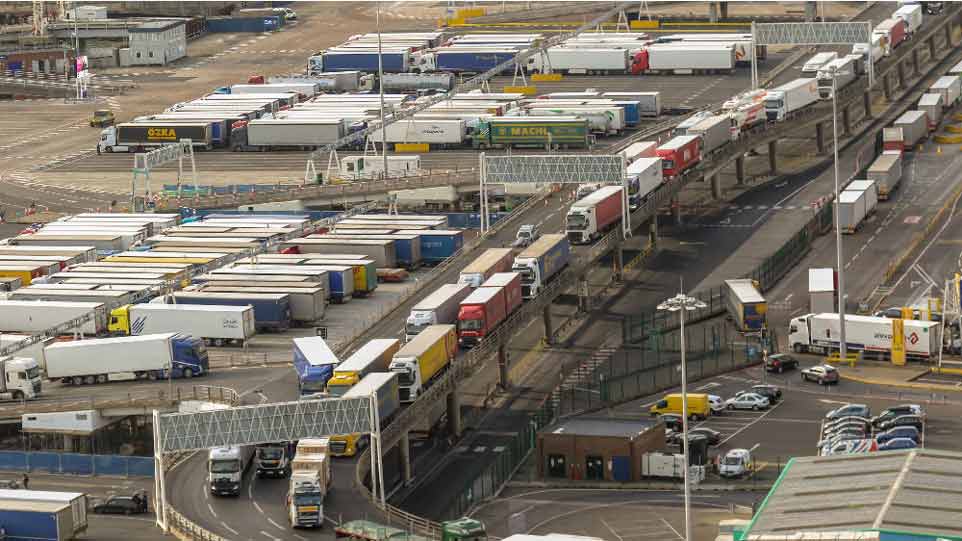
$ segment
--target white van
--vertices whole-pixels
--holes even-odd
[[[805,73],[815,73],[830,62],[835,60],[839,57],[837,52],[821,52],[823,53],[818,53],[811,58],[803,65],[802,72]]]
[[[725,454],[720,460],[719,467],[719,472],[720,476],[727,478],[741,477],[749,473],[753,470],[753,462],[751,452],[747,449],[732,449]]]

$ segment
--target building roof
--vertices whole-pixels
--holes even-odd
[[[962,453],[923,449],[852,455],[796,458],[792,459],[758,510],[743,539],[751,539],[750,535],[786,535],[803,532],[875,531],[962,540],[962,523],[959,519],[959,511],[962,507]]]
[[[151,21],[145,22],[136,27],[129,28],[130,33],[160,32],[186,24],[184,20],[158,20],[156,21]]]
[[[623,437],[632,439],[650,429],[657,424],[657,421],[641,419],[616,419],[608,418],[577,417],[564,419],[543,429],[540,433],[545,434],[584,436]]]

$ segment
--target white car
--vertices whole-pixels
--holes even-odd
[[[708,394],[708,400],[710,409],[713,414],[722,412],[726,409],[726,405],[725,401],[721,396]]]
[[[755,393],[743,393],[726,401],[726,407],[729,409],[749,409],[754,410],[767,409],[770,405],[768,398]]]

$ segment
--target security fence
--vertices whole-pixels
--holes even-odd
[[[70,453],[3,451],[0,454],[0,471],[32,472],[37,471],[59,474],[92,475],[107,475],[129,477],[154,477],[154,459],[150,457],[143,457],[112,455],[98,455]]]

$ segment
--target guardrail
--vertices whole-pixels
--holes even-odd
[[[229,541],[228,539],[213,533],[188,519],[168,504],[165,507],[167,525],[178,538],[182,540],[205,541]]]
[[[72,79],[61,74],[42,72],[4,70],[0,74],[0,82],[23,85],[40,86],[47,88],[53,88],[69,90],[75,89],[76,79]],[[100,83],[95,75],[87,86],[88,89],[110,92],[122,93],[135,85],[131,84],[120,84],[104,81]]]
[[[56,400],[23,400],[19,402],[0,405],[0,418],[16,418],[24,414],[88,410],[95,410],[129,408],[142,408],[146,409],[162,407],[166,408],[175,407],[180,402],[186,400],[208,401],[232,405],[236,405],[239,400],[236,392],[229,388],[204,385],[193,385],[189,388],[176,387],[172,395],[168,395],[167,390],[155,390],[127,393],[126,397],[101,399],[91,396],[84,398]]]

